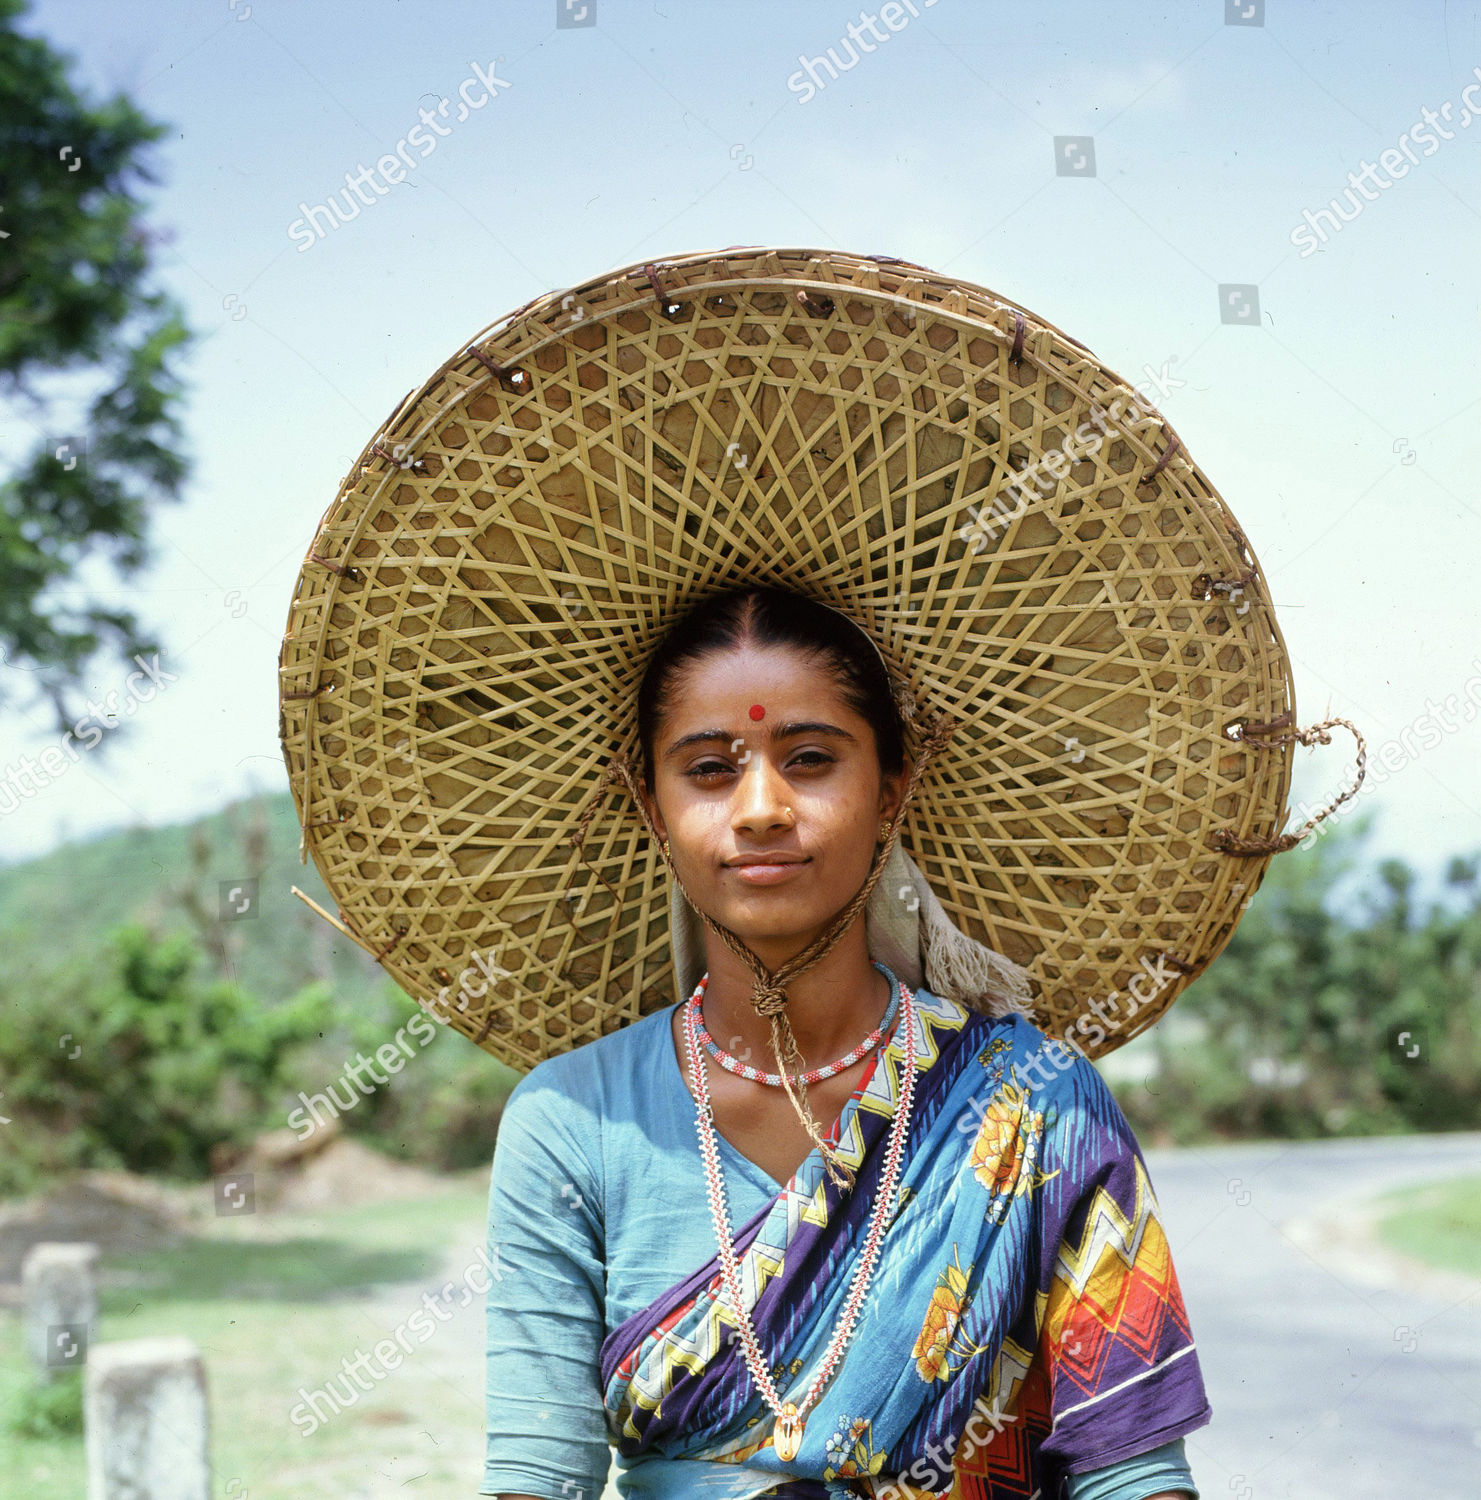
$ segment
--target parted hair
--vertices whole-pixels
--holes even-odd
[[[883,661],[862,629],[845,615],[806,596],[777,587],[752,585],[707,597],[673,623],[648,664],[638,692],[638,731],[642,751],[644,783],[651,794],[654,789],[654,748],[658,723],[667,709],[673,689],[686,668],[714,652],[748,645],[790,647],[813,656],[834,676],[845,702],[871,725],[882,775],[893,775],[903,770],[905,745],[902,720]]]

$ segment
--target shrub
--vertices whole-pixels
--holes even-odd
[[[227,981],[197,979],[200,952],[187,936],[156,939],[140,926],[115,928],[100,952],[75,954],[51,973],[0,976],[0,1066],[9,1148],[0,1162],[0,1193],[28,1192],[42,1176],[75,1167],[115,1168],[197,1180],[209,1173],[209,1149],[219,1141],[245,1142],[261,1128],[281,1123],[280,1101],[294,1055],[338,1029],[341,1017],[326,986],[315,983],[279,1005],[263,1005]]]
[[[1368,821],[1329,835],[1310,849],[1277,856],[1228,947],[1176,1003],[1182,1016],[1201,1022],[1203,1041],[1175,1048],[1171,1029],[1153,1028],[1159,1070],[1151,1092],[1131,1089],[1122,1103],[1132,1124],[1182,1144],[1214,1138],[1301,1137],[1474,1129],[1481,1118],[1481,901],[1475,861],[1453,860],[1440,898],[1422,909],[1415,896],[1417,876],[1399,860],[1383,861],[1361,882],[1355,878]]]
[[[79,1368],[60,1371],[49,1380],[37,1375],[22,1386],[6,1414],[6,1426],[13,1435],[40,1440],[79,1435],[83,1433],[83,1371]]]

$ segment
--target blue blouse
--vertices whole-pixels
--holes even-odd
[[[694,1110],[672,1043],[672,1005],[602,1039],[541,1063],[519,1082],[504,1107],[492,1162],[487,1240],[493,1278],[486,1303],[486,1464],[480,1494],[534,1495],[542,1500],[600,1500],[611,1462],[599,1380],[599,1348],[609,1332],[715,1254]],[[698,1495],[723,1500],[751,1500],[776,1485],[775,1476],[738,1463],[670,1459],[651,1453],[618,1462],[617,1489],[623,1500],[683,1500]],[[1139,1500],[1168,1491],[1198,1497],[1180,1439],[1106,1467],[1067,1478],[1065,1495],[1043,1500]],[[733,1226],[742,1223],[784,1188],[722,1137],[717,1140]]]

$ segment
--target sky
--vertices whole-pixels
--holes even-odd
[[[198,338],[185,366],[190,479],[184,499],[154,512],[155,563],[127,587],[99,573],[95,593],[125,601],[161,636],[168,681],[92,751],[0,820],[0,859],[11,861],[108,828],[172,823],[287,784],[277,739],[277,654],[298,569],[344,472],[392,408],[474,334],[529,299],[631,262],[738,244],[802,245],[897,256],[984,285],[1060,326],[1133,383],[1162,377],[1155,401],[1241,523],[1264,570],[1293,667],[1299,722],[1346,716],[1367,735],[1371,779],[1355,804],[1377,812],[1372,849],[1428,867],[1481,846],[1481,677],[1478,251],[1481,233],[1481,38],[1477,4],[1184,3],[1167,7],[915,0],[888,15],[826,0],[484,0],[355,0],[41,0],[21,24],[71,54],[88,89],[125,92],[171,128],[157,149],[149,222],[165,234],[157,280],[181,300]],[[425,108],[441,123],[432,148],[350,222],[315,235],[294,222],[407,139]],[[1315,805],[1352,778],[1351,741],[1297,751],[1293,803]],[[0,716],[0,771],[55,740],[43,708]],[[129,666],[105,663],[86,687],[121,690]],[[806,63],[832,49],[850,67],[835,77]],[[873,50],[849,51],[849,24]]]

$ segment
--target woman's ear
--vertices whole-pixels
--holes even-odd
[[[640,784],[640,792],[644,805],[661,841],[669,837],[666,824],[659,809],[655,795],[644,785]]]
[[[880,797],[879,816],[883,819],[893,820],[898,812],[903,800],[905,786],[912,769],[912,762],[907,754],[900,772],[882,776]]]

